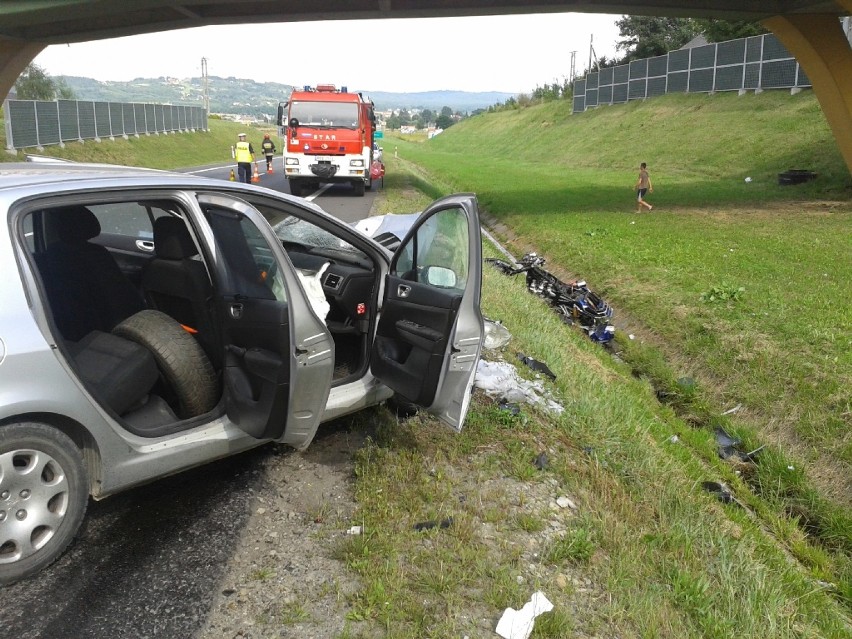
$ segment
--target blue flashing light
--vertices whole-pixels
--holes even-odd
[[[342,86],[341,88],[341,92],[343,93],[347,93],[348,92],[348,88],[346,86]]]

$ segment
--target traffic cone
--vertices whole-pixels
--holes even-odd
[[[273,172],[273,170],[272,165],[269,165],[267,169],[267,174],[272,174]]]
[[[255,183],[260,181],[260,176],[258,170],[257,162],[255,162],[254,165],[254,172],[251,181]]]
[[[231,169],[230,171],[230,175],[229,180],[232,181],[236,181],[236,178],[234,169]]]

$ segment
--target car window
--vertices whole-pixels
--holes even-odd
[[[233,292],[256,298],[286,301],[286,292],[281,274],[271,248],[255,224],[244,216],[236,212],[222,209],[211,208],[206,212],[219,247],[227,263],[237,289]]]
[[[170,213],[159,205],[149,203],[132,201],[92,205],[86,205],[97,217],[101,227],[101,233],[125,236],[136,239],[153,240],[153,221],[159,217],[170,215]]]
[[[415,281],[427,283],[444,288],[465,289],[468,273],[468,256],[469,244],[467,219],[464,210],[460,208],[451,208],[440,211],[426,220],[418,229],[415,236],[409,241],[398,255],[394,271],[397,276]]]

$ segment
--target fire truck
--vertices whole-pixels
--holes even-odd
[[[372,161],[375,126],[374,103],[360,93],[350,93],[345,86],[338,90],[334,85],[317,85],[292,92],[288,101],[278,104],[278,126],[282,127],[284,171],[292,194],[299,196],[308,191],[316,190],[321,183],[350,183],[356,195],[363,196],[366,189],[372,186],[370,171]]]

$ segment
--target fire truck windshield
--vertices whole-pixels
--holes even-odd
[[[290,103],[290,119],[296,118],[301,126],[348,128],[354,129],[358,127],[358,105],[354,103],[336,102],[294,101]]]

